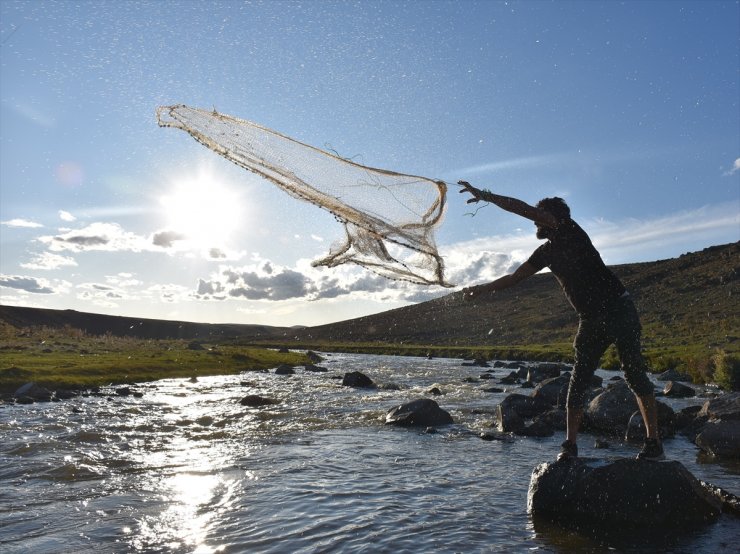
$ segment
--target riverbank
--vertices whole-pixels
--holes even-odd
[[[339,342],[317,341],[249,341],[246,345],[326,352],[440,358],[454,358],[491,361],[495,360],[552,362],[573,363],[573,347],[571,341],[521,346],[480,346],[464,345],[456,346],[440,344],[430,345],[399,342]],[[709,348],[703,344],[692,344],[644,347],[643,353],[650,373],[657,374],[672,370],[688,375],[694,384],[716,384],[725,390],[737,390],[740,385],[740,356],[720,348]],[[615,349],[612,345],[602,357],[600,367],[610,370],[620,370],[620,363]]]
[[[304,365],[313,361],[304,353],[312,350],[324,352],[481,360],[540,361],[572,363],[573,350],[570,341],[522,346],[484,346],[431,344],[412,344],[401,342],[260,341],[233,339],[148,339],[110,334],[96,335],[74,328],[31,327],[18,328],[5,324],[0,329],[0,393],[10,393],[29,381],[52,390],[76,390],[111,385],[143,382],[169,378],[188,378],[211,375],[228,375],[248,371],[260,371],[286,364],[291,366]],[[647,347],[644,352],[650,371],[656,373],[676,369],[691,376],[695,384],[718,381],[727,390],[737,386],[740,363],[737,356],[727,355],[722,351],[711,352],[701,345],[685,345],[682,349]],[[618,359],[612,347],[603,357],[601,367],[607,369],[619,369]]]
[[[135,383],[171,378],[187,378],[265,370],[283,364],[295,365],[309,363],[309,358],[304,353],[281,351],[264,347],[223,344],[213,344],[195,340],[151,340],[108,335],[95,336],[76,329],[31,328],[19,329],[5,325],[0,331],[0,393],[10,393],[29,381],[51,390],[79,390],[116,384]]]

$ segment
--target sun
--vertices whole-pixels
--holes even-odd
[[[244,202],[237,190],[206,169],[201,168],[195,175],[178,180],[167,193],[159,198],[167,229],[181,235],[184,240],[197,247],[210,248],[225,245],[244,221]]]

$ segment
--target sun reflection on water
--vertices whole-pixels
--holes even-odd
[[[140,521],[140,528],[136,540],[138,549],[146,551],[147,545],[157,544],[164,545],[173,550],[185,548],[192,552],[207,554],[221,551],[224,547],[205,544],[211,524],[218,519],[224,507],[228,506],[233,484],[218,475],[185,472],[176,474],[161,481],[160,488],[162,500],[167,506],[159,515],[146,517]]]
[[[157,472],[145,485],[156,500],[139,520],[136,530],[123,530],[133,547],[139,551],[147,551],[153,547],[164,548],[169,552],[190,552],[208,554],[222,551],[226,546],[213,543],[213,528],[233,506],[239,483],[228,474],[232,452],[221,436],[211,430],[215,422],[206,396],[194,393],[182,395],[176,383],[171,388],[162,390],[152,399],[161,407],[160,420],[150,428],[152,442],[138,452],[139,464]]]

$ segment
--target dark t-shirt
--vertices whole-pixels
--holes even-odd
[[[547,242],[539,247],[527,261],[539,271],[545,267],[549,267],[560,283],[569,301],[581,317],[588,317],[603,313],[611,303],[625,293],[625,288],[618,278],[607,268],[585,231],[570,218],[561,223]]]

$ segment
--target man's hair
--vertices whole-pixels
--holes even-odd
[[[558,218],[561,221],[570,218],[570,209],[564,200],[559,197],[552,197],[550,198],[544,198],[537,203],[537,207],[544,210]]]

